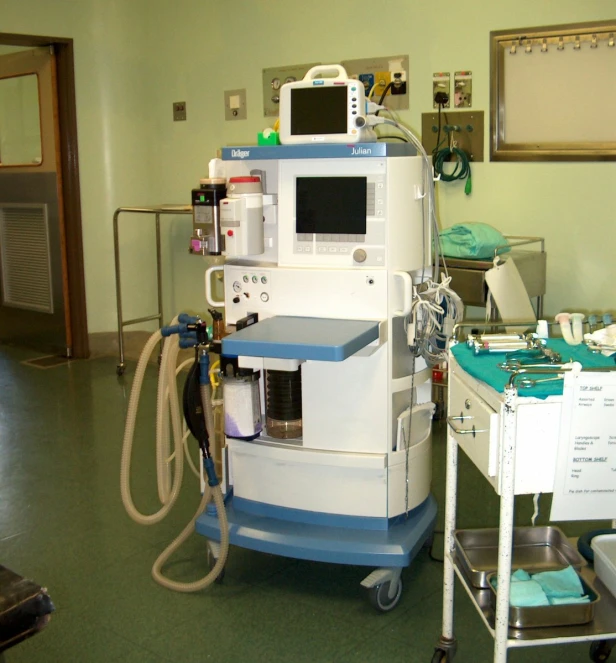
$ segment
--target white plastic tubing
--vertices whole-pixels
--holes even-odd
[[[130,471],[136,418],[145,371],[150,355],[162,338],[161,332],[157,331],[150,337],[143,350],[138,363],[130,397],[125,428],[121,464],[121,497],[128,515],[139,524],[152,525],[164,519],[177,500],[183,479],[184,445],[176,377],[176,367],[179,348],[177,337],[173,336],[167,338],[164,343],[158,382],[156,421],[156,460],[158,492],[162,507],[153,514],[143,514],[135,507],[130,488]],[[228,528],[223,496],[219,485],[211,489],[207,484],[196,514],[176,539],[163,551],[154,564],[152,574],[155,580],[162,585],[175,591],[188,592],[198,591],[210,585],[224,569],[228,551]],[[214,566],[208,575],[198,581],[186,583],[169,580],[162,575],[161,569],[169,557],[175,552],[194,530],[195,520],[203,511],[212,498],[215,503],[221,530],[220,553]],[[211,440],[213,433],[213,416],[209,388],[203,386],[201,390],[207,428]],[[170,454],[169,420],[173,434],[174,452]],[[169,463],[171,458],[175,459],[173,482],[170,475]],[[177,325],[177,317],[170,324]]]
[[[583,323],[584,315],[581,313],[563,313],[556,315],[555,320],[559,323],[563,339],[570,345],[580,345],[583,341]]]

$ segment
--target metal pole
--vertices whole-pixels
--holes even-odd
[[[495,622],[495,642],[494,663],[507,663],[507,644],[509,629],[509,613],[513,535],[514,529],[515,473],[516,402],[517,390],[513,387],[508,386],[505,390],[504,423],[503,438],[500,461],[500,510],[498,564],[498,585]]]
[[[123,332],[121,289],[120,262],[119,243],[118,220],[121,210],[120,208],[115,211],[113,218],[114,251],[115,267],[116,291],[117,314],[118,322],[118,336],[119,358],[119,363],[117,367],[117,371],[118,375],[122,375],[124,371],[124,355]]]
[[[158,210],[155,215],[156,237],[157,276],[157,291],[158,303],[159,327],[162,327],[164,323],[163,312],[162,274],[161,238],[160,233],[160,215]],[[161,339],[159,356],[162,357],[163,342]]]
[[[454,532],[456,525],[457,492],[458,454],[458,443],[448,429],[447,437],[446,482],[446,494],[444,539],[444,570],[442,639],[453,643],[454,637],[453,623],[455,574],[452,557],[454,553]]]

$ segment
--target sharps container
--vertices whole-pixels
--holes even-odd
[[[225,435],[230,438],[249,440],[256,438],[261,434],[262,428],[259,382],[260,372],[249,369],[239,369],[235,375],[223,375],[224,430]]]

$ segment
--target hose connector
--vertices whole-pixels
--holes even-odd
[[[160,329],[162,337],[168,337],[174,334],[185,334],[189,332],[188,326],[187,322],[182,324],[172,325],[168,326],[164,326]]]
[[[179,339],[179,345],[180,349],[187,349],[194,348],[198,344],[197,341],[196,335],[185,334],[187,335],[181,335]]]
[[[195,316],[192,316],[186,313],[181,313],[178,317],[178,321],[183,324],[195,324],[199,321],[199,317]]]
[[[201,351],[199,358],[199,381],[201,386],[209,386],[210,382],[209,373],[210,364],[209,355],[207,351]]]
[[[210,487],[214,487],[220,484],[216,474],[214,462],[211,457],[206,457],[203,461],[204,470],[207,476],[208,484]]]

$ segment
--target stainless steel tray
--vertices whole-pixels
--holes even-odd
[[[543,527],[526,527],[514,528],[512,571],[521,568],[529,572],[535,572],[560,569],[570,565],[579,570],[585,562],[559,528],[551,526]],[[481,589],[490,588],[486,577],[498,569],[498,550],[499,528],[492,529],[460,530],[454,531],[454,540],[458,559],[462,568],[474,587]]]
[[[571,626],[590,623],[593,619],[595,607],[600,599],[599,595],[595,592],[593,588],[580,577],[584,593],[590,597],[590,603],[524,607],[510,606],[509,615],[509,625],[517,629],[563,626]],[[497,575],[492,573],[488,575],[488,583],[491,590],[491,600],[492,608],[496,611],[496,600],[497,592],[489,581]]]

